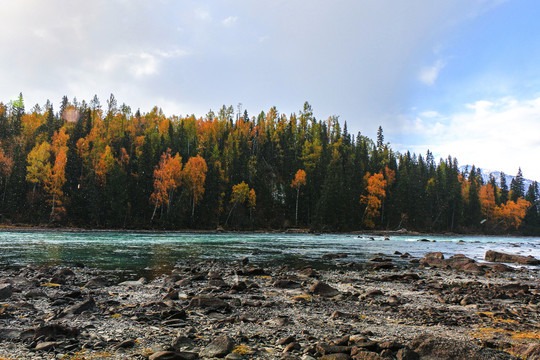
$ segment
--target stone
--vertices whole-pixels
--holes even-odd
[[[47,296],[47,294],[43,291],[40,289],[32,289],[23,294],[26,299],[33,299],[42,298],[46,298]]]
[[[515,263],[523,265],[540,265],[540,260],[537,259],[530,255],[526,256],[511,254],[504,253],[491,250],[488,250],[485,255],[485,260],[487,261],[494,262]]]
[[[505,352],[478,346],[468,341],[461,341],[448,338],[444,338],[430,335],[421,335],[412,340],[409,347],[420,356],[422,360],[450,360],[457,359],[480,360],[517,360],[518,358]]]
[[[9,284],[0,284],[0,300],[2,300],[7,299],[11,297],[13,293],[13,289],[11,285]]]
[[[225,335],[221,335],[216,338],[202,350],[199,355],[202,357],[206,357],[210,358],[217,357],[221,358],[224,357],[232,351],[234,347],[234,343],[232,339]]]
[[[136,342],[132,339],[127,339],[129,340],[125,340],[116,345],[116,348],[130,348],[135,346]]]
[[[35,346],[34,350],[37,351],[49,351],[59,346],[61,344],[57,342],[52,342],[48,341],[50,342],[40,342]]]
[[[402,348],[397,351],[396,358],[398,360],[420,360],[420,356],[409,348]]]
[[[19,340],[33,339],[42,338],[46,340],[54,340],[68,338],[75,338],[79,335],[79,331],[77,328],[71,327],[61,324],[48,324],[46,325],[38,326],[22,331],[19,336]]]
[[[518,345],[516,346],[511,349],[512,353],[520,357],[521,358],[529,360],[540,360],[540,343],[526,343],[528,344],[524,344]]]
[[[436,259],[443,260],[444,258],[444,256],[442,252],[432,252],[424,255],[424,258],[432,259]]]
[[[163,296],[162,300],[179,300],[179,291],[174,289],[171,289],[167,294]]]
[[[96,307],[96,303],[92,297],[89,297],[84,301],[80,303],[74,305],[65,309],[64,312],[66,314],[80,314],[85,311],[89,311],[94,309]]]
[[[192,298],[189,304],[189,307],[196,307],[205,309],[210,310],[225,310],[230,308],[229,304],[223,300],[219,299],[219,298],[207,295],[200,295]]]
[[[331,354],[325,355],[319,358],[319,360],[350,360],[351,358],[348,354],[340,353],[333,353],[335,354]]]
[[[294,335],[291,335],[284,338],[282,338],[277,341],[277,345],[286,345],[295,341],[296,341],[296,339]]]
[[[192,360],[197,359],[197,354],[186,352],[163,351],[162,351],[160,351],[151,355],[148,359],[151,360]]]
[[[345,346],[331,345],[323,343],[321,343],[316,346],[317,351],[324,355],[329,354],[339,353],[343,353],[350,354],[352,348],[349,346]]]
[[[86,283],[85,287],[88,288],[92,289],[105,287],[110,285],[108,284],[110,284],[109,280],[101,276],[100,276],[93,278]]]
[[[340,293],[338,290],[325,283],[316,280],[315,284],[310,287],[310,292],[316,295],[318,295],[324,297],[333,297],[339,295]]]
[[[295,289],[300,288],[303,286],[301,284],[292,280],[285,279],[287,280],[276,280],[273,284],[274,287],[285,289]]]
[[[353,360],[383,360],[385,359],[378,354],[374,352],[368,351],[360,351],[355,354],[352,357]]]
[[[139,286],[146,284],[147,281],[146,278],[142,277],[141,278],[135,281],[126,281],[119,283],[119,285],[124,286],[136,287]]]

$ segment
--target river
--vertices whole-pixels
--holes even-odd
[[[226,262],[233,262],[248,257],[251,263],[263,265],[286,265],[298,267],[308,265],[319,268],[366,262],[371,258],[381,254],[391,258],[395,263],[408,261],[394,254],[397,250],[402,253],[408,252],[412,257],[421,257],[427,252],[440,251],[446,256],[460,253],[482,262],[486,250],[494,250],[540,258],[540,237],[503,237],[481,236],[401,235],[381,236],[338,234],[314,235],[310,234],[256,233],[205,233],[82,231],[0,231],[0,266],[21,267],[28,265],[69,265],[83,264],[88,267],[118,274],[121,278],[141,276],[153,277],[173,269],[177,264],[205,259],[215,259]],[[322,260],[323,254],[345,253],[347,257],[330,260]]]

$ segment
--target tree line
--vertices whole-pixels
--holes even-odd
[[[263,229],[311,228],[316,231],[350,231],[367,229],[408,230],[435,232],[459,232],[540,234],[539,189],[536,181],[525,190],[521,169],[509,185],[504,176],[484,182],[480,170],[475,167],[460,172],[457,159],[450,157],[436,161],[429,150],[425,155],[394,152],[386,141],[380,127],[375,141],[360,133],[353,135],[334,116],[318,121],[307,101],[297,114],[280,114],[276,108],[251,116],[244,110],[224,106],[216,113],[210,110],[205,117],[166,115],[156,106],[148,113],[134,112],[125,104],[119,105],[112,94],[103,107],[96,95],[89,103],[63,98],[57,112],[49,100],[43,107],[36,105],[27,112],[22,93],[17,100],[0,104],[0,220],[5,224],[31,224],[96,228],[214,229],[219,228],[244,230]]]

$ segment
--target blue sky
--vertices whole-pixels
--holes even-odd
[[[289,1],[207,0],[173,1],[114,0],[78,1],[0,0],[4,20],[0,22],[1,70],[0,101],[8,102],[22,92],[28,109],[49,99],[58,107],[63,95],[89,101],[96,93],[104,106],[111,92],[121,102],[146,112],[158,105],[168,114],[205,116],[208,110],[241,103],[251,116],[275,106],[282,113],[298,112],[305,101],[309,101],[318,120],[337,114],[353,133],[360,131],[373,139],[380,124],[394,150],[425,153],[428,148],[438,157],[456,156],[462,165],[471,164],[515,175],[520,165],[525,177],[540,180],[540,168],[537,157],[540,151],[540,23],[537,19],[540,4],[531,0],[413,0],[403,1],[383,0]]]

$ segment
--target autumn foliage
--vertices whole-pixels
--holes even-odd
[[[0,103],[0,219],[8,223],[75,225],[83,227],[180,229],[188,227],[210,229],[225,227],[244,229],[258,227],[284,229],[294,224],[320,231],[349,231],[369,228],[429,231],[506,233],[511,231],[540,234],[540,219],[538,186],[525,189],[519,172],[509,189],[503,179],[484,181],[476,170],[461,170],[455,158],[440,159],[437,163],[429,150],[426,155],[394,152],[384,140],[380,127],[376,142],[361,133],[353,136],[335,115],[319,121],[307,101],[297,113],[281,114],[276,107],[251,115],[244,109],[224,106],[203,116],[166,115],[158,106],[145,113],[120,103],[112,95],[103,105],[96,96],[88,102],[70,101],[65,96],[57,109],[50,102],[26,110],[22,96],[7,104]]]

